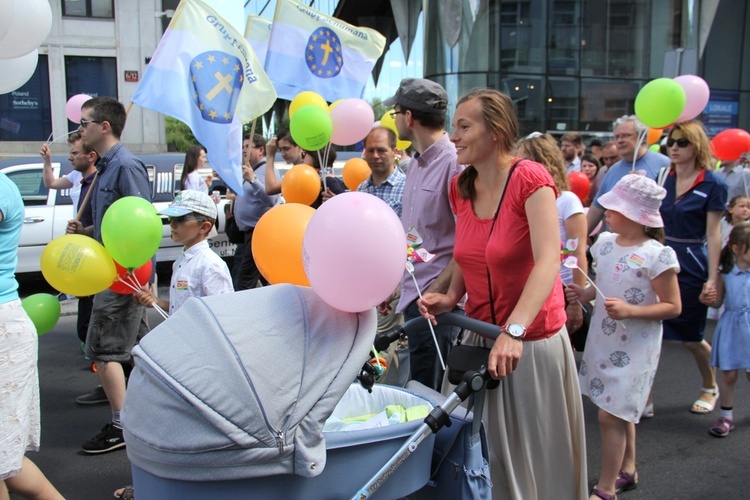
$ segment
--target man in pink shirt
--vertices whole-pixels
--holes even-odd
[[[416,231],[423,240],[421,247],[436,256],[427,262],[414,262],[414,276],[421,292],[446,292],[449,286],[454,262],[452,257],[455,237],[455,222],[448,198],[450,180],[463,170],[456,162],[456,149],[444,131],[447,105],[447,93],[443,87],[431,80],[408,78],[402,81],[395,95],[383,102],[387,106],[394,106],[392,113],[400,139],[411,141],[415,152],[408,166],[403,198],[401,220],[405,231]],[[424,329],[409,336],[411,378],[440,391],[443,372],[428,324],[425,320]],[[396,309],[404,314],[406,321],[420,316],[416,303],[418,292],[410,273],[405,272],[401,282],[401,296]],[[438,325],[435,331],[444,361],[458,332],[456,328]],[[380,308],[381,312],[387,312],[391,306],[386,302]]]

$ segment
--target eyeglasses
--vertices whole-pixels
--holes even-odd
[[[89,120],[81,119],[80,121],[80,125],[82,128],[86,128],[89,124],[93,123],[97,123],[99,124],[103,122],[103,120]]]
[[[207,221],[206,220],[198,217],[187,215],[183,215],[185,216],[173,217],[168,217],[168,221],[171,223],[174,222],[181,223],[192,220],[197,221],[202,223]]]
[[[669,138],[667,141],[667,147],[672,147],[676,144],[679,148],[684,148],[690,145],[690,143],[688,139],[684,138],[677,139]]]
[[[606,156],[602,157],[602,160],[607,161],[615,162],[619,160],[621,158],[618,156]]]
[[[390,115],[393,119],[398,114],[405,114],[406,110],[402,110],[404,109],[398,111],[394,110],[390,111]]]
[[[632,137],[633,137],[637,134],[633,133],[623,133],[625,134],[614,135],[614,137],[615,141],[619,141],[621,139],[626,139]]]

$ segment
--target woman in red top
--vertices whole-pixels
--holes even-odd
[[[584,420],[576,367],[565,327],[564,299],[559,278],[560,258],[560,235],[557,218],[556,191],[552,177],[541,164],[513,157],[514,142],[518,134],[518,126],[512,102],[508,96],[492,89],[479,89],[460,99],[454,118],[454,132],[451,137],[456,146],[459,164],[471,165],[452,181],[450,197],[457,220],[454,255],[457,265],[447,294],[426,294],[419,304],[422,314],[429,319],[440,313],[452,310],[464,293],[468,295],[466,310],[468,316],[503,326],[501,335],[493,342],[469,331],[463,343],[491,347],[488,364],[490,375],[503,381],[498,389],[489,392],[483,418],[488,431],[494,498],[587,498],[587,487]]]

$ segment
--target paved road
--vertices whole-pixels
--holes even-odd
[[[623,494],[621,498],[633,499],[670,498],[722,498],[750,497],[746,476],[750,467],[750,390],[745,379],[739,381],[736,399],[736,429],[726,439],[717,439],[707,433],[708,428],[717,415],[694,415],[688,412],[689,405],[697,395],[700,380],[690,354],[679,344],[669,343],[664,346],[662,358],[655,386],[655,418],[643,421],[638,427],[638,457],[640,484],[637,490]],[[83,406],[75,404],[75,397],[97,385],[97,379],[82,356],[75,333],[75,316],[64,316],[52,331],[40,338],[40,354],[39,358],[42,410],[42,450],[29,455],[68,499],[111,499],[114,488],[131,483],[126,452],[121,450],[99,456],[88,456],[80,451],[81,443],[99,430],[109,419],[109,409],[107,405]],[[598,475],[600,442],[595,407],[585,399],[587,426],[589,474],[592,483]],[[153,312],[149,319],[155,324],[160,323],[160,317]]]

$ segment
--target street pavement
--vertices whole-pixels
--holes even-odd
[[[636,490],[622,494],[619,498],[632,499],[675,498],[683,499],[702,498],[750,498],[746,475],[750,469],[750,394],[746,377],[741,376],[737,386],[735,408],[735,429],[727,438],[719,439],[709,435],[708,428],[718,416],[718,409],[709,415],[694,415],[687,410],[698,394],[700,379],[690,353],[678,343],[665,343],[654,389],[656,417],[638,424],[638,468],[641,482]],[[63,316],[55,328],[40,338],[39,357],[42,416],[41,451],[28,454],[66,498],[92,500],[112,498],[114,489],[131,483],[129,464],[125,450],[99,455],[86,455],[81,450],[81,444],[96,433],[111,418],[108,405],[81,406],[75,403],[75,398],[99,384],[96,375],[90,371],[90,363],[84,360],[75,331],[75,300],[63,302]],[[587,437],[589,482],[594,485],[599,470],[600,456],[600,442],[596,407],[584,398]],[[162,319],[155,311],[149,314],[150,325],[158,325]],[[709,322],[709,340],[713,332],[714,322]]]

